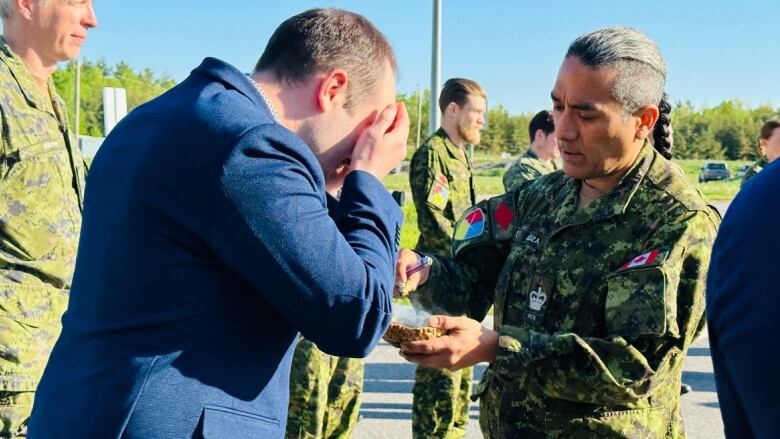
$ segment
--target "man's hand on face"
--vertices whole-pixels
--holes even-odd
[[[446,334],[441,337],[428,340],[406,342],[402,344],[400,354],[409,361],[426,367],[447,369],[454,371],[485,361],[491,363],[495,361],[499,337],[498,332],[485,328],[477,321],[464,317],[451,317],[438,315],[430,318],[428,322],[429,326],[441,329]]]
[[[387,106],[378,114],[376,119],[362,134],[359,138],[352,153],[350,170],[361,170],[370,173],[380,180],[389,174],[406,156],[406,145],[410,122],[404,103],[396,103]]]

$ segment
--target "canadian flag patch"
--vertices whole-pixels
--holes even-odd
[[[668,254],[668,251],[663,251],[656,249],[642,254],[630,260],[620,267],[619,272],[633,268],[655,265],[660,265],[666,258]]]

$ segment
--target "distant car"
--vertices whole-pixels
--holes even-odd
[[[723,180],[729,179],[731,176],[730,172],[725,163],[715,162],[706,162],[700,170],[699,177],[699,183],[705,182]]]
[[[736,172],[735,175],[736,178],[740,178],[744,176],[746,172],[750,169],[751,165],[750,164],[746,164],[739,167]]]

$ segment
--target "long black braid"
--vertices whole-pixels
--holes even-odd
[[[671,119],[670,117],[672,108],[668,96],[665,92],[658,106],[659,108],[659,117],[654,127],[653,132],[654,148],[663,156],[668,159],[672,159],[673,137],[671,126]]]

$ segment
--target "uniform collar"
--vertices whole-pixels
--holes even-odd
[[[30,106],[52,114],[52,107],[55,105],[48,103],[56,101],[58,105],[57,94],[52,78],[49,78],[47,85],[48,87],[49,96],[43,96],[38,87],[33,77],[21,59],[11,50],[3,36],[0,36],[0,61],[6,65],[19,86],[20,91]],[[64,114],[53,114],[59,118],[64,118]]]
[[[551,191],[549,195],[554,199],[550,200],[551,204],[559,206],[560,219],[571,224],[585,223],[591,220],[596,221],[602,221],[617,215],[625,213],[642,181],[647,175],[656,159],[656,154],[652,146],[646,141],[633,165],[613,189],[612,191],[595,200],[585,208],[577,210],[581,180],[566,177],[560,190]],[[557,199],[556,193],[563,194],[563,200]]]
[[[206,57],[201,64],[192,71],[192,73],[199,73],[211,77],[236,90],[249,99],[256,105],[265,109],[271,119],[273,120],[272,112],[250,78],[233,66],[219,59],[211,57]]]
[[[525,157],[534,159],[542,161],[539,158],[532,149],[529,148],[527,151],[524,155],[524,157]]]
[[[452,157],[458,160],[464,160],[470,165],[467,155],[462,147],[457,146],[449,137],[442,127],[436,131],[435,135],[442,139],[448,151]]]

